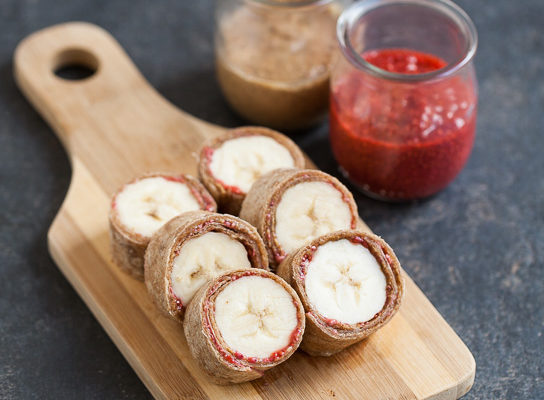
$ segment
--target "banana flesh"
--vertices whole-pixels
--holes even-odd
[[[174,217],[184,212],[200,209],[200,205],[191,192],[188,186],[184,183],[165,179],[161,177],[148,177],[127,185],[116,197],[116,205],[120,222],[130,230],[148,238],[164,224]]]
[[[214,177],[227,185],[237,187],[246,194],[253,184],[261,175],[278,168],[290,168],[294,167],[294,160],[289,150],[270,137],[257,135],[255,136],[247,136],[228,140],[215,150],[212,157],[209,168]]]
[[[215,277],[232,270],[252,268],[246,250],[242,243],[223,233],[215,232],[208,232],[200,236],[189,240],[182,245],[178,255],[174,258],[171,279],[173,292],[181,301],[186,306],[198,289],[207,282]]]
[[[233,281],[220,292],[215,301],[215,320],[223,339],[230,348],[248,357],[266,358],[275,352],[289,345],[292,338],[292,333],[298,326],[297,312],[292,296],[279,284],[272,279],[260,276],[246,276]]]
[[[370,320],[383,308],[386,300],[386,278],[375,258],[368,249],[361,245],[342,238],[341,240],[329,242],[318,247],[311,260],[306,267],[305,288],[308,299],[314,309],[326,318],[349,324],[353,324]]]
[[[285,191],[278,205],[276,212],[276,237],[279,244],[286,253],[290,253],[310,241],[324,234],[343,229],[350,229],[352,220],[352,215],[349,206],[344,200],[340,191],[330,184],[322,181],[312,181],[310,182],[303,182],[291,187]]]

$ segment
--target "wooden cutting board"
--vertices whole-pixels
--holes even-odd
[[[18,86],[58,135],[70,156],[73,171],[71,184],[66,198],[48,233],[49,253],[153,395],[160,399],[403,399],[455,399],[466,393],[474,382],[475,362],[469,350],[410,278],[406,276],[406,296],[400,311],[387,326],[367,340],[329,358],[311,357],[299,351],[285,363],[267,372],[263,378],[250,383],[228,386],[217,386],[209,382],[190,356],[181,326],[158,313],[147,294],[144,284],[129,277],[113,265],[110,259],[107,217],[110,196],[121,184],[147,171],[172,171],[196,174],[195,152],[204,139],[222,132],[223,128],[201,121],[181,111],[160,96],[143,77],[114,38],[101,28],[87,23],[66,23],[36,32],[22,41],[15,52],[14,69]],[[58,66],[75,63],[85,65],[97,71],[90,78],[77,81],[64,80],[52,73]]]

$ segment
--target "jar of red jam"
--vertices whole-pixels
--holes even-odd
[[[446,187],[463,168],[473,147],[477,110],[477,85],[472,60],[477,48],[477,34],[473,23],[464,11],[448,0],[367,0],[354,3],[341,14],[337,27],[337,37],[343,54],[332,71],[330,109],[330,138],[333,152],[344,174],[366,194],[383,200],[401,201],[427,197]]]

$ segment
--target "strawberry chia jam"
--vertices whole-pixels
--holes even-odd
[[[476,48],[476,34],[472,24],[464,12],[448,2],[442,0],[435,2],[409,2],[403,6],[393,2],[365,10],[365,3],[347,9],[345,13],[359,13],[357,17],[339,17],[339,41],[345,57],[333,72],[330,97],[330,139],[333,153],[344,174],[367,194],[381,199],[399,201],[423,198],[436,193],[448,185],[462,169],[469,156],[474,142],[477,110],[477,89],[471,60]],[[459,38],[446,31],[440,40],[422,36],[410,47],[405,46],[419,31],[409,24],[419,18],[419,26],[452,19],[459,25]],[[384,47],[383,41],[390,43],[397,31],[402,47]],[[433,40],[444,42],[433,53],[416,50],[422,47],[431,49]],[[450,8],[459,13],[457,21],[451,14],[442,14],[441,7]],[[432,31],[439,36],[444,27],[438,25]],[[387,33],[382,37],[374,33],[374,30]],[[357,23],[364,24],[365,30],[357,29]],[[362,32],[369,37],[357,39]],[[373,23],[380,25],[374,29]]]

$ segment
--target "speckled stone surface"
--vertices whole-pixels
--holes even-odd
[[[477,139],[468,166],[450,187],[427,201],[404,205],[388,205],[356,195],[362,216],[378,235],[382,235],[395,249],[406,270],[471,349],[477,361],[476,383],[466,399],[544,399],[544,202],[544,3],[540,0],[502,0],[486,1],[464,0],[459,2],[475,20],[481,38],[476,63],[481,92]],[[11,56],[18,41],[35,30],[63,21],[84,20],[99,24],[113,33],[153,85],[177,106],[201,118],[231,127],[243,124],[226,106],[213,75],[212,27],[213,5],[210,1],[83,1],[1,0],[0,9],[0,399],[146,399],[151,396],[50,258],[46,246],[46,231],[62,201],[70,181],[70,167],[59,141],[17,90],[12,78]],[[327,125],[294,137],[323,170],[339,175],[327,142]]]

